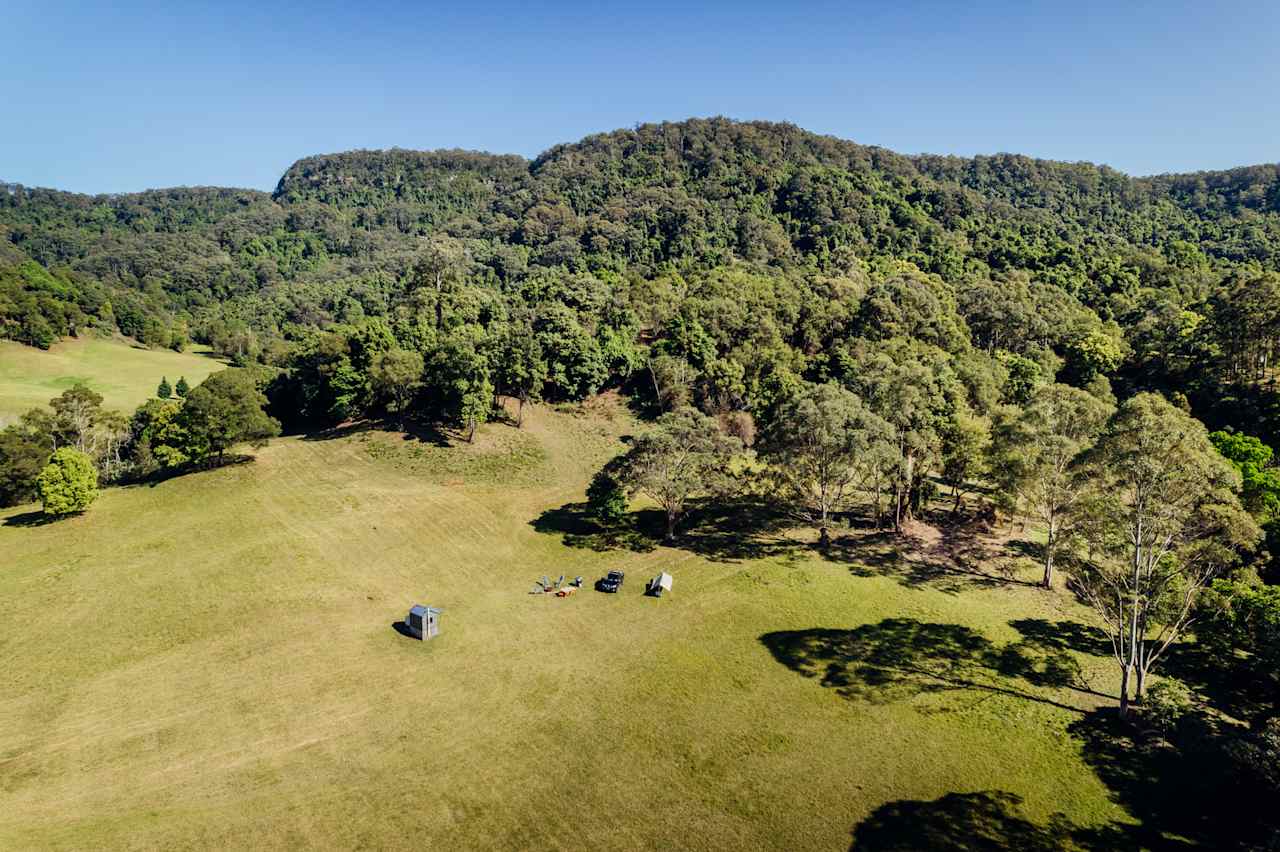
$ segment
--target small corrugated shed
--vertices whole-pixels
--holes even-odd
[[[430,606],[420,605],[415,605],[409,611],[406,621],[406,626],[412,635],[422,640],[430,639],[439,633],[439,616],[442,610]]]

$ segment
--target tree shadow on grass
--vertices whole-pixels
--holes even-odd
[[[37,527],[51,524],[68,516],[47,515],[41,511],[37,510],[10,516],[4,520],[4,526],[11,527]]]
[[[653,534],[651,520],[641,517],[644,513],[632,513],[616,524],[604,525],[592,518],[588,510],[588,504],[580,502],[567,504],[557,508],[545,510],[529,524],[539,533],[560,534],[566,546],[601,552],[624,550],[635,552],[648,552],[654,550],[658,543]]]
[[[1161,662],[1157,674],[1182,680],[1213,708],[1237,718],[1251,718],[1268,710],[1275,702],[1270,683],[1265,677],[1252,677],[1238,665],[1234,665],[1229,651],[1221,651],[1205,644],[1192,641],[1183,641],[1171,647]],[[1113,656],[1112,645],[1103,630],[1072,620],[1020,619],[1009,623],[1023,636],[1023,642],[1048,651],[1069,651],[1109,659]]]
[[[1249,661],[1240,660],[1232,649],[1220,649],[1199,641],[1183,641],[1171,647],[1160,665],[1159,673],[1182,680],[1212,707],[1239,719],[1252,720],[1270,715],[1277,703],[1275,689],[1274,672],[1253,670],[1259,660],[1255,657]]]
[[[175,467],[159,469],[147,475],[122,483],[120,487],[127,488],[147,487],[152,488],[175,478],[248,464],[255,461],[255,456],[242,453],[224,454],[221,459],[211,458],[199,463],[190,463]]]
[[[814,549],[809,545],[780,535],[791,525],[785,518],[764,504],[743,501],[731,503],[700,501],[690,506],[673,541],[664,542],[665,514],[657,509],[645,509],[630,513],[617,523],[605,525],[593,518],[586,503],[572,503],[545,511],[530,523],[537,532],[560,535],[567,546],[597,551],[626,550],[633,552],[648,552],[663,544],[695,553],[713,561],[733,562],[748,559],[794,555]]]
[[[1088,714],[1071,724],[1068,731],[1082,743],[1082,757],[1109,789],[1112,799],[1141,823],[1133,831],[1135,848],[1164,849],[1206,848],[1275,849],[1280,838],[1274,795],[1262,784],[1244,774],[1232,753],[1240,731],[1209,714],[1193,713],[1183,718],[1175,730],[1162,736],[1137,722],[1120,719],[1114,708],[1108,707]]]
[[[1062,814],[1056,814],[1044,825],[1037,825],[1020,814],[1021,797],[1005,791],[981,791],[969,793],[951,793],[932,801],[900,800],[883,804],[853,829],[850,849],[868,852],[919,852],[923,850],[944,850],[948,852],[977,852],[981,850],[1018,850],[1022,852],[1055,852],[1059,850],[1111,849],[1120,847],[1124,840],[1125,826],[1095,828],[1076,826]]]
[[[833,544],[842,554],[837,561],[850,563],[849,574],[859,577],[889,576],[911,589],[925,587],[951,594],[977,589],[1019,586],[1035,588],[1036,584],[1018,579],[1007,562],[1001,562],[998,550],[983,537],[989,531],[983,522],[974,520],[944,527],[934,542],[908,532],[879,531],[840,537]]]
[[[364,419],[346,422],[330,427],[303,433],[303,441],[314,442],[335,440],[373,432],[385,432],[391,434],[401,434],[404,441],[415,441],[441,447],[449,447],[457,436],[437,424],[407,420],[402,423],[398,418]]]
[[[1015,812],[1018,799],[1002,792],[953,794],[932,802],[902,801],[886,804],[853,830],[854,849],[1112,849],[1263,848],[1276,837],[1275,801],[1267,802],[1266,785],[1242,776],[1230,745],[1240,732],[1213,715],[1194,713],[1183,719],[1175,732],[1161,735],[1134,721],[1119,720],[1112,697],[1081,684],[1073,653],[1101,651],[1102,636],[1073,622],[1013,621],[1024,637],[1003,646],[962,625],[929,623],[907,618],[893,618],[850,629],[817,628],[764,634],[760,640],[779,662],[850,700],[886,703],[946,692],[999,695],[1061,709],[1075,715],[1067,731],[1079,742],[1083,759],[1137,824],[1077,827],[1058,814],[1045,825],[1036,825]],[[1089,697],[1082,707],[1058,699],[1051,689]]]
[[[850,629],[815,628],[767,633],[759,639],[780,663],[807,677],[815,678],[847,699],[884,703],[906,700],[922,694],[963,691],[1002,695],[1052,706],[1075,713],[1085,713],[1086,709],[1031,691],[1027,687],[1067,689],[1091,695],[1099,694],[1079,682],[1077,661],[1066,652],[1021,642],[1000,646],[970,628],[960,625],[923,622],[907,618],[892,618]]]

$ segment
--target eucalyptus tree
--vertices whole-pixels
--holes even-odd
[[[1128,714],[1131,683],[1135,699],[1141,700],[1148,675],[1196,618],[1196,601],[1213,578],[1237,561],[1240,550],[1252,547],[1260,537],[1259,528],[1237,499],[1241,475],[1214,449],[1202,424],[1157,394],[1141,393],[1127,400],[1110,419],[1096,444],[1082,456],[1078,471],[1090,481],[1089,492],[1074,506],[1074,532],[1083,546],[1082,558],[1072,565],[1074,587],[1101,618],[1121,670],[1120,712]]]
[[[1046,589],[1052,586],[1057,552],[1061,545],[1062,532],[1073,508],[1085,492],[1089,483],[1088,477],[1072,464],[1079,454],[1093,444],[1112,412],[1109,406],[1086,391],[1060,384],[1040,387],[1026,407],[1013,416],[1002,419],[994,428],[991,470],[996,484],[1024,511],[1046,528],[1042,584]]]
[[[702,495],[721,493],[728,485],[728,463],[741,446],[740,440],[722,433],[716,420],[690,407],[683,407],[659,417],[655,428],[636,438],[631,448],[616,465],[618,478],[631,490],[638,491],[658,503],[665,513],[665,540],[673,541],[678,523],[684,514],[689,500]]]
[[[875,462],[892,444],[892,429],[888,423],[869,409],[857,395],[835,384],[806,384],[779,405],[758,446],[759,457],[766,462],[766,477],[773,487],[772,493],[793,516],[818,527],[820,546],[826,548],[830,544],[829,525],[832,514],[847,509],[858,497],[860,488],[875,475]]]
[[[899,338],[879,345],[860,341],[838,355],[839,372],[845,383],[891,426],[892,443],[896,448],[896,461],[888,476],[893,494],[894,529],[899,531],[919,506],[926,476],[942,460],[946,430],[955,418],[969,414],[964,389],[951,366],[950,356],[936,347]]]

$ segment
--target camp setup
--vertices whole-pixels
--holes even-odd
[[[661,597],[664,591],[670,592],[672,588],[672,576],[663,572],[650,580],[646,588],[646,594],[655,597]]]
[[[442,610],[437,608],[421,605],[415,605],[410,610],[405,620],[405,624],[410,634],[417,639],[425,641],[439,634],[439,616]]]
[[[545,576],[535,583],[529,594],[552,594],[558,597],[567,597],[577,591],[583,585],[583,578],[579,575],[567,584],[565,582],[565,576],[561,575],[558,580],[553,583]]]

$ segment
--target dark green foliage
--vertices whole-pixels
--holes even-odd
[[[1030,351],[1057,350],[1080,383],[1115,367],[1120,327],[1133,328],[1135,358],[1175,341],[1183,351],[1198,344],[1142,321],[1158,305],[1169,317],[1222,315],[1205,329],[1239,326],[1238,313],[1260,318],[1222,354],[1233,376],[1247,375],[1269,324],[1245,303],[1277,266],[1279,223],[1275,167],[1135,180],[1105,168],[1005,155],[972,159],[905,157],[777,124],[714,119],[639,126],[555,147],[534,160],[456,151],[362,151],[306,158],[290,167],[272,196],[242,189],[190,188],[94,197],[9,185],[1,196],[0,333],[41,346],[88,323],[129,334],[150,345],[181,346],[189,333],[242,364],[267,359],[300,330],[395,313],[399,301],[440,330],[448,320],[489,325],[485,303],[523,301],[535,310],[554,395],[577,396],[639,367],[634,332],[661,327],[664,348],[699,369],[743,339],[742,319],[759,335],[808,352],[829,336],[916,337],[951,352],[964,347],[964,316],[978,346],[1041,359]],[[425,236],[447,264],[432,263],[421,248]],[[396,332],[402,347],[424,347]],[[666,281],[646,293],[637,284]],[[1232,274],[1239,284],[1218,288]]]
[[[1280,511],[1280,470],[1272,466],[1273,449],[1253,436],[1216,430],[1208,435],[1214,446],[1242,475],[1242,500],[1246,508],[1263,522],[1275,519]]]
[[[268,439],[280,433],[280,424],[265,413],[266,398],[258,388],[252,375],[244,370],[230,369],[214,373],[190,392],[175,418],[175,422],[183,437],[182,451],[193,463],[203,463],[210,459],[221,461],[226,450],[238,443],[246,442],[256,447],[265,444]]]
[[[166,377],[163,377],[157,389],[157,396],[161,399],[167,399],[171,398],[173,394],[173,390]]]
[[[33,500],[37,496],[36,479],[51,453],[52,442],[45,424],[37,418],[26,416],[20,423],[0,429],[0,507],[16,505]]]
[[[628,506],[628,496],[625,488],[619,477],[620,460],[616,460],[593,476],[586,493],[589,513],[598,521],[606,525],[618,524],[626,515]]]
[[[181,398],[186,396],[190,389],[190,387],[185,378],[185,376],[181,376],[174,388],[174,393]]]

